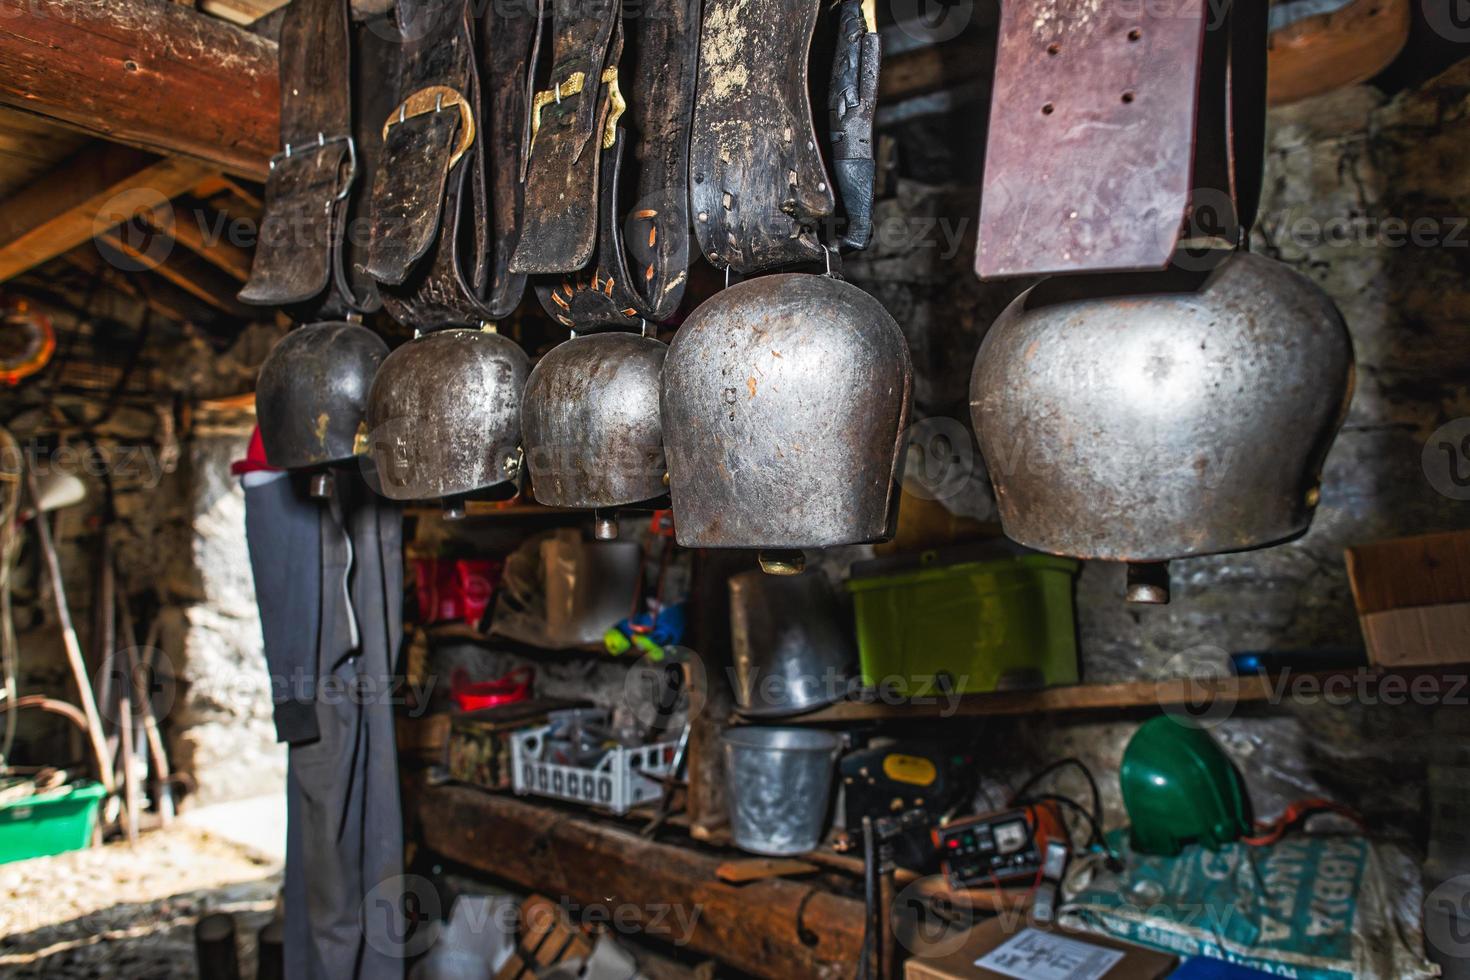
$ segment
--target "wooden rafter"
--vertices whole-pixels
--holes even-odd
[[[181,158],[163,159],[130,147],[98,142],[87,147],[56,170],[44,176],[0,204],[0,282],[66,252],[111,226],[126,220],[139,210],[166,207],[170,199],[192,188],[210,173],[209,166]]]
[[[117,253],[223,313],[238,319],[247,320],[267,315],[236,300],[239,284],[189,251],[179,248],[166,232],[155,229],[151,235],[138,235],[133,227],[112,229],[100,236],[99,241]]]
[[[196,200],[181,200],[176,208],[171,229],[175,242],[242,284],[249,277],[252,258],[250,251],[235,244],[225,236],[224,230],[227,226],[228,216],[212,211]]]

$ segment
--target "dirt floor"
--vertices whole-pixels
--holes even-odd
[[[280,883],[280,867],[276,861],[201,830],[178,825],[144,834],[134,847],[121,843],[0,866],[0,976],[11,978],[164,978],[196,976],[193,929],[200,915],[216,911],[235,913],[243,977],[254,976],[254,935],[272,916]]]

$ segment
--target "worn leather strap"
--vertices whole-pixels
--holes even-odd
[[[872,135],[876,108],[881,50],[880,36],[865,21],[861,0],[842,0],[837,13],[838,37],[829,92],[829,116],[833,171],[847,224],[838,245],[855,249],[865,248],[871,239],[875,169]]]
[[[348,0],[300,0],[291,4],[283,16],[279,46],[280,53],[282,150],[272,157],[265,190],[265,211],[249,279],[238,295],[243,302],[263,305],[288,306],[320,300],[330,284],[341,277],[341,241],[346,209],[344,201],[352,185],[356,155],[352,140]]]
[[[614,145],[602,152],[598,225],[597,262],[589,271],[564,276],[560,282],[552,280],[537,283],[536,292],[545,311],[562,325],[579,332],[586,332],[602,327],[631,327],[639,324],[641,298],[632,288],[633,277],[629,273],[619,241],[616,205],[621,177],[621,165],[626,156],[628,133],[619,127],[615,132]]]
[[[531,77],[543,13],[543,0],[499,0],[486,4],[481,31],[481,73],[485,91],[483,116],[489,167],[491,216],[493,232],[491,266],[486,305],[492,320],[511,314],[524,294],[526,276],[509,271],[510,260],[520,234],[524,207],[524,186],[521,180],[521,156],[529,137]]]
[[[698,37],[698,5],[676,0],[650,0],[641,7],[640,16],[626,19],[627,39],[619,75],[632,81],[622,126],[615,125],[613,146],[604,151],[600,177],[596,264],[591,270],[565,277],[561,284],[538,286],[538,295],[550,316],[579,332],[602,326],[633,327],[642,320],[661,321],[673,315],[682,299],[690,256],[688,193],[688,149]],[[634,182],[631,206],[626,205],[625,181]]]
[[[535,93],[531,106],[531,134],[526,162],[523,225],[508,268],[514,273],[564,273],[583,269],[593,257],[597,233],[599,166],[604,143],[607,103],[600,97],[605,83],[616,93],[617,61],[612,50],[615,31],[621,24],[621,3],[580,0],[553,0],[552,63],[546,89]],[[621,95],[612,101],[612,111],[621,111]]]
[[[1181,238],[1242,237],[1252,221],[1259,197],[1264,125],[1265,3],[1230,5],[1225,14],[1203,0],[1185,0],[1163,19],[1136,8],[1095,6],[1086,0],[1013,0],[1002,7],[975,269],[981,278],[1075,272],[1162,269],[1174,260]]]
[[[469,91],[474,62],[465,3],[430,0],[404,0],[398,4],[398,21],[403,51],[398,87],[398,108],[385,119],[381,161],[373,189],[371,239],[368,270],[379,282],[392,287],[406,283],[416,264],[426,256],[440,234],[450,168],[463,162],[475,145],[476,126],[474,92]]]
[[[788,264],[823,260],[825,252],[814,227],[834,212],[835,202],[817,142],[808,92],[808,51],[822,0],[706,0],[700,42],[699,66],[691,142],[691,191],[697,239],[705,256],[714,266],[748,274]]]
[[[327,318],[339,318],[347,312],[372,313],[383,307],[378,285],[367,269],[370,240],[371,193],[381,161],[382,123],[396,103],[396,87],[392,84],[400,49],[390,18],[374,18],[353,25],[352,94],[354,136],[357,155],[356,178],[348,199],[340,245],[343,257],[334,274],[335,291],[342,301],[343,310],[326,310]]]
[[[631,87],[626,121],[634,136],[630,143],[632,160],[623,162],[623,173],[633,168],[634,201],[625,214],[616,242],[628,270],[639,314],[652,321],[665,321],[676,312],[683,297],[691,251],[689,200],[689,149],[692,124],[701,19],[700,0],[642,0],[639,17],[628,19],[628,49],[624,58]]]

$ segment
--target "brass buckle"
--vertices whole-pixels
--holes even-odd
[[[459,92],[449,86],[428,86],[409,95],[389,117],[383,127],[382,134],[385,141],[392,126],[404,122],[409,118],[451,108],[458,108],[461,119],[459,140],[451,154],[449,164],[451,168],[461,159],[473,143],[476,133],[475,121],[472,108]]]
[[[563,99],[581,93],[585,83],[585,72],[575,71],[564,81],[556,84],[551,89],[535,92],[532,103],[531,142],[532,147],[540,128],[542,108],[554,102],[559,105]],[[618,71],[616,66],[605,68],[600,77],[601,82],[610,86],[611,111],[607,120],[602,141],[603,148],[610,148],[615,141],[616,123],[627,107],[618,85]]]

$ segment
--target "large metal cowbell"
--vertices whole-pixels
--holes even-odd
[[[1014,300],[986,334],[970,382],[972,418],[995,490],[1006,536],[1030,547],[1062,555],[1139,563],[1263,547],[1305,532],[1318,502],[1322,462],[1344,416],[1353,386],[1354,364],[1350,336],[1334,303],[1317,285],[1278,261],[1238,252],[1209,272],[1172,268],[1166,272],[1100,277],[1061,277],[1045,280]],[[1151,589],[1138,581],[1140,597]]]
[[[323,322],[305,325],[288,333],[274,346],[261,367],[255,395],[258,421],[267,460],[272,466],[288,469],[312,468],[350,460],[361,452],[360,431],[366,416],[369,389],[377,370],[388,354],[388,347],[378,334],[359,324],[344,322]]]
[[[662,368],[668,347],[656,339],[622,331],[576,337],[554,348],[541,358],[531,373],[522,399],[521,420],[526,456],[536,500],[549,506],[611,508],[645,501],[665,494],[665,465],[659,401]]]
[[[880,302],[856,287],[826,275],[778,274],[742,282],[721,291],[695,310],[676,335],[665,361],[662,400],[665,444],[678,541],[683,546],[794,549],[875,541],[890,535],[901,438],[909,411],[912,370],[906,339]]]
[[[396,500],[420,500],[459,496],[520,479],[520,402],[529,369],[529,359],[517,344],[489,329],[455,328],[425,334],[396,349],[382,364],[369,396],[368,421],[371,452],[381,480],[383,495]]]

